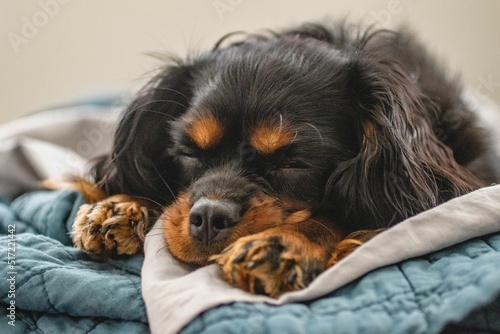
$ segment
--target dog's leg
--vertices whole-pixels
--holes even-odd
[[[340,238],[340,235],[319,237],[314,240],[299,232],[296,226],[284,226],[267,230],[261,233],[240,238],[219,255],[210,258],[220,265],[224,279],[231,284],[251,293],[268,295],[275,298],[286,292],[302,289],[309,285],[315,277],[381,231],[364,231],[352,233],[340,242],[336,241],[336,237]]]
[[[94,253],[108,256],[125,255],[132,255],[141,251],[144,241],[145,233],[149,223],[149,218],[148,209],[139,202],[131,197],[124,195],[114,195],[98,202],[94,204],[85,204],[81,206],[74,221],[73,228],[71,235],[75,246]]]
[[[379,229],[375,230],[363,230],[354,232],[350,234],[344,239],[337,244],[335,248],[331,257],[328,262],[328,267],[332,266],[353,252],[363,244],[378,234],[384,231],[386,229]]]
[[[138,199],[125,195],[114,195],[109,197],[96,185],[79,177],[71,180],[44,180],[41,185],[49,189],[70,189],[80,191],[88,203],[81,206],[75,218],[71,234],[74,245],[90,252],[106,256],[131,255],[138,253],[142,248],[147,230],[151,224],[151,213],[157,213],[151,209],[152,205],[145,200]]]
[[[272,228],[261,233],[241,238],[220,254],[212,257],[220,266],[224,279],[233,285],[251,293],[268,295],[275,298],[286,292],[304,288],[320,273],[325,270],[327,263],[327,253],[325,248],[308,240],[305,236],[291,228]]]

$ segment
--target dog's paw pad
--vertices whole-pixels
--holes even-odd
[[[97,254],[116,256],[117,255],[133,255],[141,250],[144,240],[144,234],[148,219],[148,212],[146,208],[133,201],[119,201],[107,199],[92,205],[86,204],[81,206],[75,219],[72,232],[72,237],[74,244],[78,247]]]

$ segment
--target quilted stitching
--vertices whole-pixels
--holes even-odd
[[[16,330],[21,332],[40,333],[97,333],[108,332],[114,328],[126,333],[143,333],[148,331],[146,312],[141,293],[140,273],[143,256],[119,260],[106,260],[65,245],[68,241],[67,227],[82,200],[78,193],[70,191],[30,193],[10,203],[0,202],[0,232],[6,234],[8,225],[15,223],[16,227],[16,321]],[[9,303],[7,280],[0,280],[0,296],[3,303]],[[8,236],[0,237],[0,253],[7,254]],[[0,333],[6,333],[13,329],[3,320],[0,324]],[[0,270],[5,273],[8,271],[6,260],[0,263]],[[6,316],[6,305],[2,304],[0,314]]]
[[[500,294],[500,271],[496,264],[500,263],[500,235],[493,235],[475,239],[423,257],[406,261],[399,264],[379,269],[361,278],[321,299],[305,304],[291,304],[279,306],[273,306],[265,304],[255,305],[244,303],[236,303],[215,308],[204,313],[184,329],[182,333],[363,333],[439,333],[448,323],[458,323],[457,328],[481,330],[500,330],[499,303],[498,298]]]

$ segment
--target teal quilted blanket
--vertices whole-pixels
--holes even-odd
[[[165,261],[158,265],[155,260],[164,260],[165,252],[159,252],[161,239],[151,236],[146,247],[146,262],[143,256],[116,260],[104,260],[71,247],[68,233],[76,210],[83,201],[79,193],[68,191],[39,191],[26,194],[11,202],[0,202],[0,248],[2,256],[0,285],[2,317],[0,321],[0,333],[146,333],[151,330],[157,333],[185,332],[192,333],[438,333],[444,330],[452,332],[500,332],[500,234],[492,232],[500,229],[500,186],[485,189],[448,203],[448,209],[436,208],[433,219],[455,220],[456,230],[471,231],[472,239],[455,243],[457,231],[439,232],[425,238],[448,238],[453,245],[418,255],[411,253],[404,255],[407,259],[352,274],[354,278],[344,285],[337,282],[331,272],[319,277],[312,289],[287,296],[277,301],[247,295],[228,286],[218,278],[216,267],[209,266],[193,271]],[[376,254],[377,242],[385,243],[384,235],[403,240],[408,236],[418,244],[422,231],[415,227],[405,236],[405,223],[366,245],[367,253]],[[376,261],[362,250],[340,264],[335,272],[349,273],[360,258],[368,263]],[[472,221],[466,210],[459,211],[465,200],[477,216],[491,221],[487,225]],[[177,280],[172,276],[170,281],[160,273],[166,268],[176,272]],[[222,289],[232,295],[230,299],[217,299]],[[400,255],[414,246],[405,240]],[[425,216],[415,224],[422,227],[430,217]],[[162,286],[150,277],[171,285]],[[151,269],[152,261],[157,267],[156,271]],[[145,302],[141,293],[141,283]]]
[[[322,298],[306,303],[295,303],[276,306],[265,304],[254,305],[246,303],[235,303],[231,305],[221,306],[206,312],[191,323],[185,328],[184,333],[317,333],[439,333],[446,328],[451,333],[500,333],[500,235],[495,234],[466,242],[433,254],[379,269]]]
[[[88,254],[72,247],[68,234],[76,211],[83,202],[81,195],[72,191],[42,191],[29,193],[11,202],[0,202],[0,251],[2,259],[0,266],[1,276],[0,285],[1,307],[0,333],[149,333],[145,307],[142,299],[140,274],[143,256],[119,260],[105,260]]]

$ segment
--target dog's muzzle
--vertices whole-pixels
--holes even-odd
[[[208,246],[214,242],[223,240],[229,235],[230,231],[239,221],[241,217],[241,213],[242,209],[241,205],[233,201],[227,200],[216,200],[203,197],[194,203],[191,209],[189,218],[190,228],[190,232],[193,237],[201,242],[206,246]]]
[[[207,247],[214,243],[225,240],[230,234],[232,229],[239,223],[247,208],[250,198],[255,195],[257,189],[256,185],[240,173],[227,167],[210,171],[203,176],[191,185],[189,192],[190,197],[193,201],[189,214],[189,231],[192,237]]]

